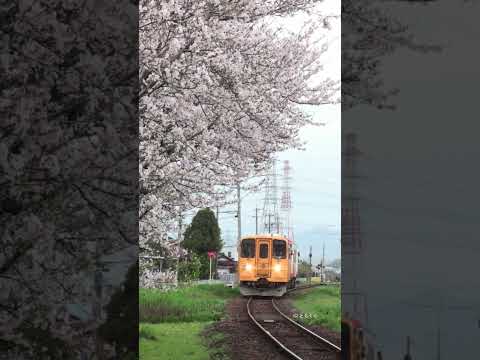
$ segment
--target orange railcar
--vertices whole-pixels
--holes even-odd
[[[298,254],[293,241],[281,235],[269,234],[256,234],[249,236],[243,237],[238,250],[239,258],[238,264],[239,284],[241,294],[247,296],[281,296],[285,294],[288,288],[295,287],[298,265]]]

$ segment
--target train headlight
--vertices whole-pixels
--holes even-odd
[[[247,272],[248,271],[250,271],[254,268],[253,267],[250,263],[247,263],[245,268]]]
[[[274,267],[274,271],[276,272],[280,272],[281,270],[281,264],[275,264]]]

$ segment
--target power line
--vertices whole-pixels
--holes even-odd
[[[257,206],[255,209],[255,216],[253,216],[255,219],[255,233],[258,234],[258,210],[260,210]]]

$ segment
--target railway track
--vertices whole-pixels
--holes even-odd
[[[287,290],[287,293],[290,293],[299,290],[311,288],[316,287],[322,286],[324,284],[311,284],[309,285],[304,285],[298,286],[294,288],[290,289]]]
[[[247,311],[251,321],[292,359],[301,360],[339,360],[341,355],[341,348],[306,328],[283,313],[279,308],[274,299],[255,299],[251,296],[247,303]]]

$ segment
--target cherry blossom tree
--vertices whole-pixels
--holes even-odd
[[[93,289],[93,275],[100,256],[137,243],[137,185],[137,127],[131,119],[137,117],[136,88],[137,75],[135,57],[135,38],[130,37],[130,30],[136,29],[136,7],[128,1],[111,2],[101,1],[27,1],[2,3],[2,55],[0,59],[2,91],[0,106],[1,123],[0,128],[0,220],[1,228],[0,265],[0,355],[10,359],[61,359],[78,357],[80,351],[93,353],[93,335],[100,321],[99,317],[86,321],[72,322],[66,305],[79,303],[90,305],[96,301]]]
[[[140,242],[143,247],[150,241],[160,241],[163,232],[175,232],[175,218],[184,211],[223,201],[236,183],[265,169],[273,153],[292,147],[302,147],[297,133],[301,127],[312,123],[312,119],[302,111],[301,105],[320,105],[338,101],[339,82],[321,77],[321,60],[327,46],[313,36],[320,31],[326,31],[324,18],[320,15],[305,25],[301,31],[292,34],[280,25],[282,18],[294,16],[300,12],[312,12],[319,0],[288,0],[274,1],[246,0],[231,2],[210,0],[190,1],[186,0],[174,1],[141,0],[140,5],[140,178],[141,185],[140,210]]]
[[[425,44],[415,38],[406,25],[388,13],[387,8],[395,5],[395,3],[426,4],[437,0],[369,0],[360,2],[353,0],[343,0],[341,6],[342,38],[342,105],[344,110],[360,105],[366,105],[389,109],[395,108],[391,101],[392,96],[398,93],[398,89],[385,89],[381,73],[382,60],[397,49],[403,47],[415,51],[426,52],[439,51],[440,49],[437,45]]]

